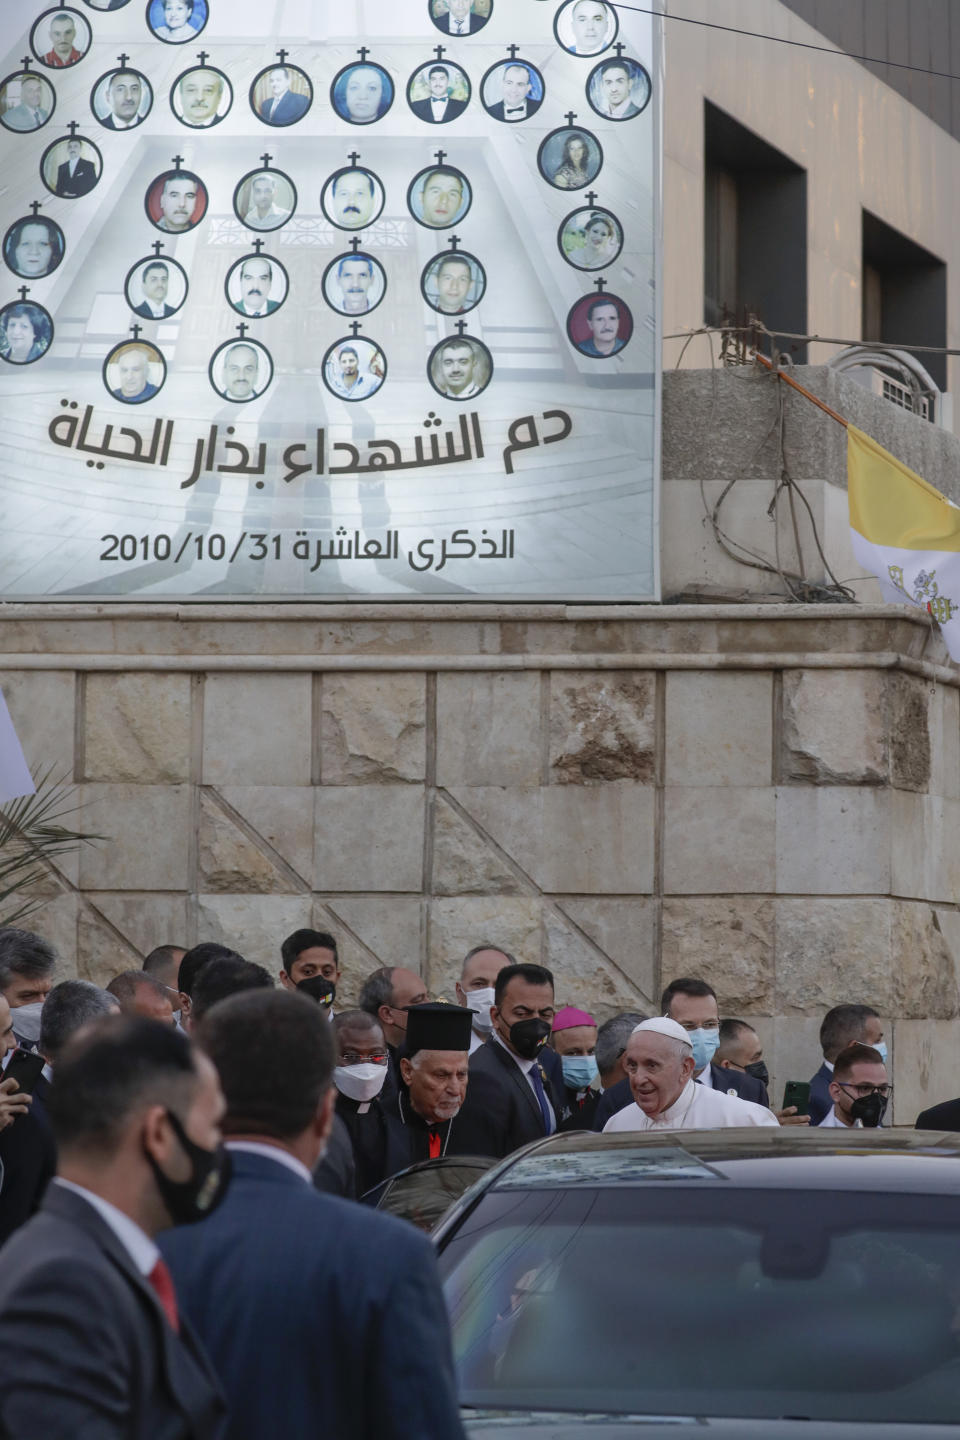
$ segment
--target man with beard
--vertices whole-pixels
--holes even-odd
[[[443,1003],[428,1003],[411,1007],[407,1012],[406,1040],[400,1052],[401,1090],[398,1099],[398,1115],[388,1117],[388,1123],[396,1138],[402,1130],[405,1141],[404,1163],[400,1168],[443,1155],[471,1153],[460,1143],[456,1119],[467,1092],[469,1051],[473,1017],[472,1010]]]
[[[882,1123],[891,1091],[883,1058],[875,1048],[854,1041],[839,1053],[834,1063],[833,1074],[829,1089],[834,1106],[816,1128],[876,1128]]]
[[[237,401],[249,401],[256,398],[259,367],[258,353],[252,346],[245,344],[236,344],[228,351],[224,361],[223,378],[226,398]]]
[[[105,117],[98,116],[100,122],[105,128],[118,131],[137,127],[145,117],[139,113],[143,96],[143,88],[141,78],[136,72],[118,71],[111,76],[106,90],[106,99],[110,109]]]

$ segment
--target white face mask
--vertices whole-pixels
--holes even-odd
[[[474,1012],[474,1028],[482,1033],[487,1034],[493,1030],[493,1024],[490,1014],[490,1009],[495,999],[495,988],[489,988],[472,990],[465,993],[465,999],[467,1007]]]
[[[337,1090],[346,1097],[361,1103],[373,1100],[380,1092],[384,1084],[388,1067],[380,1064],[366,1062],[358,1065],[335,1067],[333,1074],[334,1084]]]
[[[40,1033],[40,1021],[43,1002],[41,1001],[15,1008],[11,1010],[11,1016],[15,1033],[33,1045],[38,1042]]]

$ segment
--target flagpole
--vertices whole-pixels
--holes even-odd
[[[795,380],[783,369],[775,368],[772,362],[758,351],[755,351],[755,358],[782,381],[794,389],[844,428],[848,428],[849,422],[811,392]]]

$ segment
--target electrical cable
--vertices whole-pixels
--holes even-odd
[[[622,3],[618,0],[608,0],[613,9],[629,11],[750,38],[755,38],[783,45],[855,60],[867,65],[886,66],[954,81],[960,80],[960,75],[880,57],[871,57],[852,53],[840,48],[794,40],[684,16],[675,15],[658,9]]]

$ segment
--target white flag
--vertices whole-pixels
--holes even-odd
[[[0,805],[16,798],[34,794],[36,789],[25,759],[23,751],[3,696],[0,691]]]

